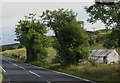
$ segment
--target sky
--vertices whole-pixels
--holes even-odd
[[[0,33],[1,31],[0,38],[0,43],[1,41],[0,45],[11,44],[11,43],[15,43],[17,41],[14,41],[15,37],[15,30],[16,26],[15,26],[19,20],[21,20],[25,18],[23,17],[29,13],[36,13],[38,17],[40,15],[41,15],[43,11],[48,10],[55,10],[59,8],[70,9],[71,9],[75,12],[78,13],[77,18],[79,20],[81,20],[85,22],[85,29],[88,30],[92,31],[93,29],[92,27],[96,28],[96,30],[101,29],[105,28],[104,27],[104,25],[100,22],[97,23],[93,25],[89,23],[86,21],[89,17],[84,8],[85,6],[89,6],[88,7],[93,4],[95,3],[93,1],[85,0],[80,0],[82,1],[75,0],[76,2],[71,1],[61,2],[54,2],[56,1],[49,2],[45,0],[45,2],[16,2],[13,0],[12,2],[6,1],[6,2],[4,1],[0,4],[2,4],[2,9],[0,9]],[[53,33],[54,32],[50,31],[49,30],[48,35],[53,35]],[[59,1],[61,0],[57,0]]]

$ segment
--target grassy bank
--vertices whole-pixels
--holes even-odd
[[[1,54],[3,54],[4,55],[12,58],[24,60],[26,57],[26,49],[24,48],[19,48],[21,49],[8,50],[1,52],[0,53]],[[54,58],[56,54],[55,48],[54,50],[52,47],[50,47],[47,49],[48,53],[48,58]]]
[[[3,75],[1,67],[0,70],[0,83],[2,83]]]
[[[0,54],[13,58],[18,59],[25,60],[26,54],[26,49],[24,48],[19,48],[21,49],[8,50],[1,52],[0,53]]]
[[[58,71],[66,73],[80,77],[82,77],[90,80],[97,81],[99,83],[103,82],[107,83],[105,82],[110,83],[118,83],[119,80],[120,82],[120,78],[119,76],[120,72],[120,68],[119,68],[118,64],[100,64],[96,67],[92,66],[91,64],[87,62],[83,62],[76,66],[77,65],[71,65],[70,67],[66,67],[66,68],[61,66],[60,64],[53,64],[41,65],[41,63],[39,62],[31,62],[33,63],[29,63],[31,64],[42,67],[47,68],[49,69]]]

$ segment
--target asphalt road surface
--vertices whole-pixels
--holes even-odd
[[[33,82],[38,83],[92,83],[94,82],[86,79],[85,79],[70,75],[66,74],[51,70],[42,68],[41,67],[37,67],[32,65],[26,64],[19,61],[13,60],[15,59],[8,58],[4,56],[2,56],[0,54],[1,59],[0,59],[2,63],[2,67],[4,71],[4,78],[3,83],[35,83]]]

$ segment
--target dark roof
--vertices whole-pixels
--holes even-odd
[[[92,56],[99,56],[103,57],[108,55],[113,51],[115,50],[113,49],[109,49],[111,50],[106,49],[108,50],[92,50]]]

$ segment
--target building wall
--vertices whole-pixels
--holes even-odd
[[[104,63],[103,57],[99,57],[97,61],[97,63]]]
[[[118,55],[119,56],[117,52],[114,50],[107,56],[107,60],[106,58],[108,64],[113,62],[116,63],[119,61]]]
[[[103,56],[105,55],[98,56],[100,55],[95,55],[88,58],[90,58],[94,59],[98,62],[96,63],[108,63],[108,64],[113,62],[116,63],[120,62],[120,57],[118,53],[114,50],[112,50],[107,56],[106,54],[106,59],[104,60]]]

